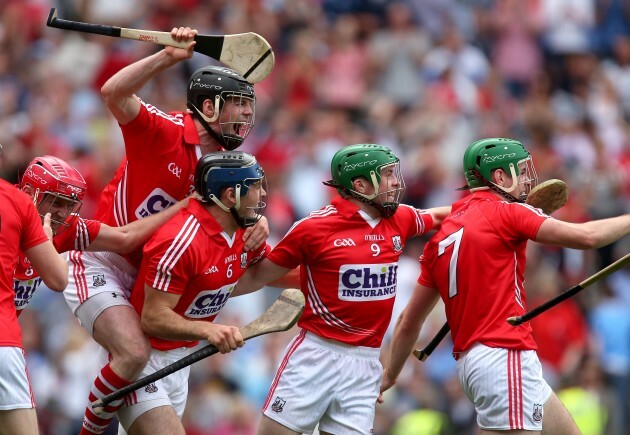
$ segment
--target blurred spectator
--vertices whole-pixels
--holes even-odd
[[[597,347],[598,361],[605,376],[615,395],[616,400],[612,403],[611,422],[613,428],[620,434],[623,428],[627,428],[630,421],[628,417],[630,409],[627,398],[630,393],[630,303],[619,294],[615,294],[608,286],[604,286],[601,292],[602,300],[592,309],[589,319]],[[625,276],[626,280],[619,288],[627,295],[630,291],[630,282],[627,271],[621,271]]]
[[[320,182],[330,178],[329,159],[338,148],[349,143],[376,142],[392,147],[400,156],[407,186],[407,203],[423,207],[449,204],[462,194],[454,190],[463,184],[460,156],[468,144],[481,137],[505,136],[520,139],[534,152],[539,179],[560,178],[569,183],[570,201],[553,216],[573,222],[630,212],[630,3],[626,0],[228,0],[91,1],[0,0],[0,142],[3,146],[2,178],[15,182],[34,155],[57,154],[80,169],[90,185],[82,211],[89,218],[106,181],[110,179],[123,154],[122,134],[97,94],[103,82],[128,63],[157,49],[154,44],[48,28],[44,25],[50,7],[58,7],[61,18],[165,31],[184,24],[211,35],[256,31],[273,45],[277,64],[270,77],[256,85],[259,111],[246,151],[255,153],[266,171],[270,190],[268,210],[273,245],[294,221],[331,200]],[[615,391],[608,418],[611,430],[621,434],[630,423],[627,399],[630,387],[630,276],[627,268],[611,276],[605,287],[590,290],[534,321],[542,353],[561,380],[575,378],[583,352],[589,348],[604,374],[601,389]],[[86,397],[98,357],[92,340],[84,336],[62,301],[52,294],[35,301],[24,316],[28,359],[43,432],[53,435],[75,434],[82,410],[73,397]],[[219,364],[220,356],[194,366],[187,421],[190,434],[251,434],[282,350],[293,333],[259,337]],[[474,433],[475,416],[461,390],[454,387],[450,341],[446,340],[425,364],[411,363],[397,388],[377,410],[375,434],[389,434],[397,420],[406,413],[432,409],[446,415],[453,434]],[[628,251],[628,241],[611,249],[585,253],[536,247],[536,255],[529,255],[527,287],[532,305],[578,282]],[[189,62],[162,75],[141,91],[141,97],[161,107],[185,108],[181,91],[193,69],[218,62],[197,53]],[[236,324],[245,324],[277,297],[277,290],[267,289],[226,305]],[[408,296],[410,271],[416,268],[422,241],[401,258],[397,310],[403,306]],[[423,402],[422,388],[436,396],[432,407]],[[437,311],[434,329],[440,328],[443,313]]]
[[[558,397],[567,408],[572,415],[578,427],[583,435],[620,435],[625,432],[617,430],[613,431],[609,428],[608,423],[610,404],[606,389],[603,384],[599,365],[593,358],[585,358],[579,368],[575,385],[563,389],[558,392]]]

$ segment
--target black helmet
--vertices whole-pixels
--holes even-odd
[[[242,227],[250,226],[256,223],[262,215],[266,206],[262,196],[259,203],[252,208],[254,216],[241,216],[237,213],[240,208],[240,198],[246,196],[250,188],[254,183],[263,182],[262,189],[266,190],[264,185],[265,179],[264,172],[253,155],[238,151],[224,151],[222,152],[212,152],[204,155],[197,164],[195,172],[195,188],[205,202],[213,202],[225,211],[231,212],[238,224]],[[236,190],[236,206],[227,208],[220,200],[221,191],[229,186]]]
[[[192,111],[193,115],[216,140],[226,149],[233,150],[239,147],[250,132],[255,120],[255,95],[253,85],[232,69],[224,67],[210,66],[199,69],[193,73],[190,79],[187,94],[187,106]],[[252,116],[245,120],[231,119],[223,121],[221,114],[228,97],[245,99],[252,102]],[[203,100],[212,99],[215,107],[215,116],[211,119],[203,116],[202,111]],[[212,130],[209,124],[219,120],[219,133]]]

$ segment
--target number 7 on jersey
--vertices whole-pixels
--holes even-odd
[[[457,287],[457,267],[459,250],[463,236],[464,228],[462,227],[461,229],[445,238],[438,243],[438,256],[443,255],[448,247],[453,244],[454,244],[449,264],[449,298],[456,296],[458,292]]]

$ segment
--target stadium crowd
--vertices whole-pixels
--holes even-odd
[[[5,0],[0,3],[0,142],[3,146],[0,177],[15,183],[32,157],[51,153],[72,163],[85,176],[89,189],[80,214],[91,217],[101,192],[124,155],[122,136],[100,98],[99,88],[116,70],[159,48],[151,44],[46,28],[49,9],[57,6],[62,18],[133,28],[168,31],[184,24],[204,34],[228,34],[254,31],[264,36],[274,48],[277,63],[270,77],[255,86],[258,107],[255,127],[241,149],[256,155],[270,183],[267,212],[273,245],[296,220],[328,203],[333,192],[320,183],[330,178],[329,161],[341,146],[357,143],[385,144],[401,156],[407,188],[405,202],[423,208],[450,204],[463,194],[455,189],[464,185],[461,157],[469,144],[481,137],[509,137],[521,140],[533,155],[539,179],[561,178],[569,184],[569,202],[554,215],[576,223],[630,212],[630,3],[626,0],[204,0],[110,0],[103,2],[76,0]],[[586,434],[630,434],[630,270],[626,268],[535,319],[533,325],[545,376]],[[42,434],[78,434],[88,392],[97,370],[98,347],[79,325],[60,295],[40,291],[20,319]],[[185,423],[189,435],[242,435],[255,433],[259,412],[285,346],[294,331],[254,339],[234,354],[215,356],[193,365]],[[399,382],[376,408],[375,435],[473,434],[476,430],[474,410],[460,388],[447,339],[425,363],[408,362]],[[576,284],[630,251],[628,237],[609,248],[591,252],[547,248],[531,243],[527,275],[528,304],[531,308]],[[180,110],[186,107],[182,96],[191,72],[210,61],[198,53],[191,60],[161,74],[139,94],[159,107]],[[278,296],[279,290],[268,288],[226,305],[220,323],[242,325],[257,316]],[[408,245],[400,263],[394,322],[408,297],[419,272],[418,260],[425,238]],[[425,345],[445,320],[439,306],[417,345]]]

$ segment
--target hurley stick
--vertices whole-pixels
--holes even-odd
[[[245,340],[269,333],[289,330],[297,322],[305,306],[305,300],[302,292],[297,289],[285,289],[271,307],[250,323],[239,330]],[[218,349],[213,345],[208,345],[181,359],[147,376],[137,380],[129,385],[105,396],[101,399],[92,403],[93,411],[99,415],[107,404],[151,383],[207,357],[218,353]]]
[[[537,316],[563,301],[583,290],[594,283],[610,275],[630,263],[630,252],[623,257],[583,281],[577,285],[561,293],[557,296],[544,303],[521,316],[516,316],[508,318],[507,321],[511,326],[517,326]]]
[[[266,78],[273,69],[275,60],[271,45],[261,36],[252,32],[229,35],[196,35],[194,39],[196,43],[193,50],[219,61],[236,71],[251,83],[256,83]],[[62,29],[149,42],[162,45],[186,49],[189,42],[179,42],[174,40],[169,32],[123,28],[115,26],[96,24],[67,20],[58,18],[56,9],[52,7],[47,20],[47,26]]]
[[[425,361],[432,353],[439,344],[446,336],[450,330],[448,323],[445,323],[434,337],[425,348],[421,349],[417,349],[413,351],[413,355],[421,361]]]

